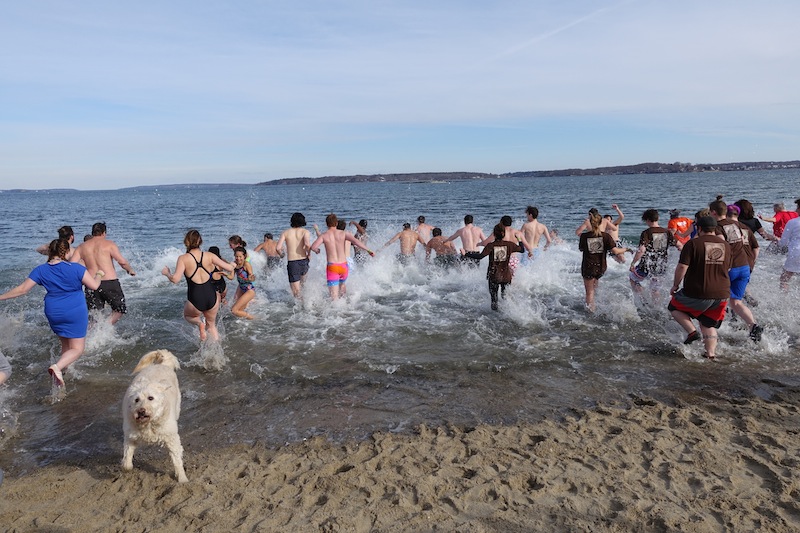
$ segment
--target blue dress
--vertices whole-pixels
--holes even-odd
[[[53,332],[60,337],[69,338],[82,338],[86,336],[88,325],[88,310],[82,287],[82,279],[86,269],[84,265],[62,261],[53,265],[46,263],[35,267],[28,278],[45,288],[47,292],[44,299],[45,306],[44,311]]]

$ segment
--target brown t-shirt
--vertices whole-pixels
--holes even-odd
[[[607,232],[602,232],[599,236],[595,236],[590,232],[585,232],[580,235],[579,242],[579,250],[583,252],[583,256],[581,268],[581,273],[584,278],[598,279],[604,274],[607,268],[606,256],[608,251],[615,247],[616,244],[611,236]]]
[[[732,268],[750,265],[750,259],[746,250],[745,252],[745,231],[749,231],[747,227],[731,219],[722,219],[717,222],[717,228],[716,233],[721,236],[728,242],[731,247],[732,259]],[[747,247],[750,246],[749,242],[755,242],[754,238],[749,240]]]
[[[639,246],[645,246],[645,251],[638,264],[637,269],[644,273],[656,275],[663,275],[667,269],[668,251],[668,246],[675,246],[675,238],[666,228],[658,227],[650,227],[641,233]]]
[[[701,235],[686,242],[681,252],[679,263],[689,266],[683,281],[683,293],[689,297],[699,299],[727,299],[730,295],[730,280],[727,272],[731,267],[731,246],[720,237],[713,235]]]
[[[749,226],[741,221],[737,221],[742,230],[743,240],[743,249],[747,256],[751,272],[753,269],[755,264],[756,256],[755,250],[759,247],[755,234]]]
[[[509,265],[512,252],[521,252],[522,248],[518,244],[508,241],[498,241],[496,240],[486,245],[480,253],[480,259],[489,255],[489,264],[487,272],[487,279],[497,283],[510,283],[512,280],[513,272]]]

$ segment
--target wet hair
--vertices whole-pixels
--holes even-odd
[[[208,248],[208,250],[211,254],[212,253],[221,258],[221,255],[219,247],[215,246],[212,246]]]
[[[100,236],[106,233],[107,231],[106,224],[103,222],[98,222],[94,224],[93,224],[91,232],[92,236]]]
[[[493,229],[493,234],[495,238],[495,240],[503,240],[505,237],[505,228],[506,227],[501,224],[497,224]]]
[[[338,222],[338,218],[335,214],[331,213],[326,218],[326,223],[327,227],[332,228],[338,227],[337,226]]]
[[[601,215],[595,210],[594,212],[590,212],[589,216],[589,220],[591,228],[590,232],[593,236],[597,237],[601,235],[600,224],[601,226],[602,219]]]
[[[48,247],[48,260],[51,260],[55,258],[66,260],[67,255],[70,250],[70,244],[67,239],[59,238],[51,241]]]
[[[656,222],[659,220],[659,212],[655,209],[648,209],[643,212],[642,219],[643,221]]]
[[[273,234],[271,233],[265,233],[264,235],[264,239],[271,240],[273,239]]]
[[[727,211],[727,206],[725,202],[719,196],[718,199],[710,203],[709,204],[709,210],[716,215],[724,217]]]
[[[70,237],[74,237],[74,233],[72,227],[67,225],[65,225],[58,229],[58,238],[63,239],[69,239]]]
[[[602,218],[610,220],[612,220],[612,215],[608,214],[604,214]]]
[[[231,235],[228,240],[229,244],[239,247],[246,248],[247,245],[245,241],[238,235]]]
[[[418,222],[420,223],[424,223],[425,221],[425,216],[420,215],[417,219]]]
[[[237,253],[242,253],[246,259],[247,255],[247,252],[245,247],[241,246],[238,246],[233,250],[235,255]]]
[[[344,220],[340,220],[337,222],[337,226],[336,226],[338,230],[345,230],[347,226],[346,227],[346,223]]]
[[[751,219],[755,217],[754,209],[752,204],[749,200],[741,199],[733,204],[740,208],[740,219]]]
[[[508,227],[512,226],[513,222],[513,218],[507,215],[502,217],[501,216],[500,222],[503,226]]]
[[[357,223],[364,229],[366,229],[368,224],[368,222],[366,219],[362,219]]]
[[[306,220],[303,214],[298,212],[296,212],[291,215],[291,220],[290,224],[292,228],[297,228],[306,226]]]
[[[538,217],[539,212],[537,207],[532,206],[528,206],[526,209],[526,214],[530,215],[533,219],[537,219]]]
[[[191,249],[198,248],[202,245],[202,238],[198,230],[194,229],[190,229],[186,234],[184,240],[185,247],[188,253]]]
[[[411,224],[409,223],[404,223],[403,226],[404,231],[405,229],[409,229],[411,228]]]
[[[437,227],[432,230],[432,234],[434,237],[443,235],[442,234],[442,229]]]
[[[470,224],[473,223],[473,216],[468,214],[469,215],[465,215],[464,219],[464,223],[466,224]]]

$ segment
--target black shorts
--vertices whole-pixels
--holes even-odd
[[[287,266],[288,278],[290,283],[299,282],[307,273],[309,269],[309,259],[302,259],[300,260],[296,260],[288,261]]]
[[[85,289],[85,294],[88,310],[104,309],[106,303],[108,303],[112,310],[123,314],[127,312],[125,297],[118,279],[113,280],[104,280],[100,282],[100,287],[96,290]]]

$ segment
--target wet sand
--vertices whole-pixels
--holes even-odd
[[[771,383],[777,392],[768,397],[722,397],[687,405],[678,400],[669,405],[647,398],[570,412],[566,417],[510,426],[420,427],[411,434],[375,433],[367,441],[334,443],[320,437],[282,447],[240,446],[184,454],[189,483],[177,484],[165,449],[145,448],[137,455],[133,473],[121,473],[118,456],[101,456],[75,464],[53,464],[18,478],[7,473],[0,491],[0,526],[6,531],[181,531],[690,531],[797,531],[800,527],[800,388]]]

